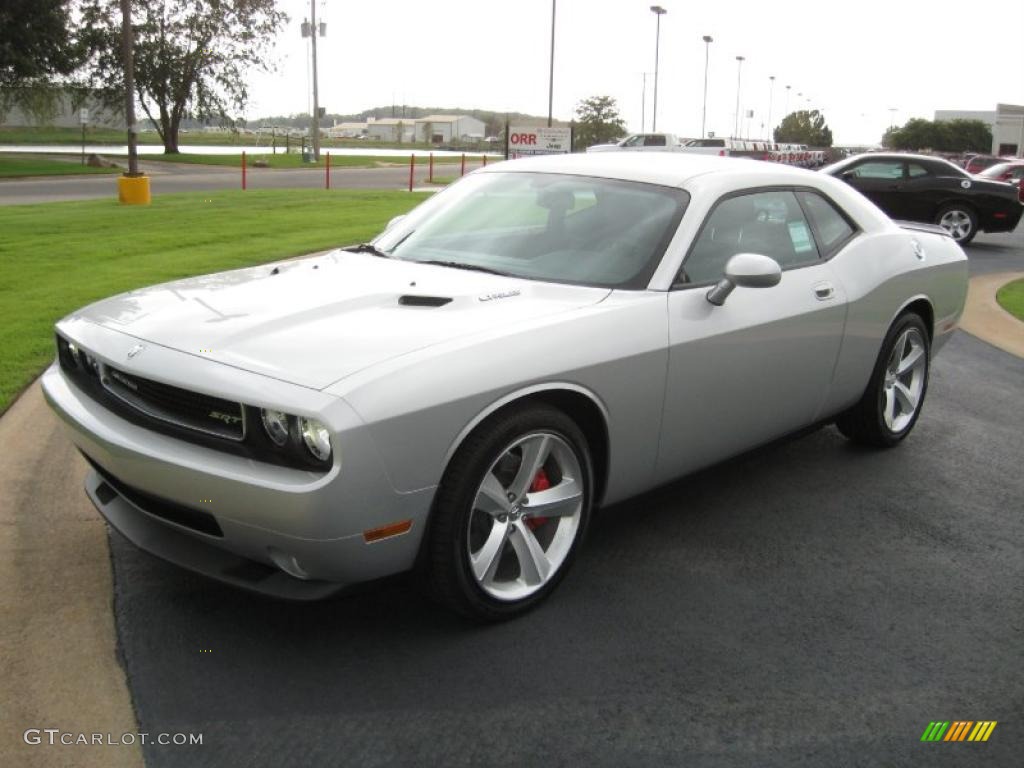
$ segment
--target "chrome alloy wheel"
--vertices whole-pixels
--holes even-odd
[[[883,417],[886,427],[893,433],[902,432],[912,421],[920,406],[924,390],[927,371],[927,353],[924,339],[917,328],[911,327],[903,331],[894,346],[886,367],[883,389]]]
[[[480,588],[491,597],[504,601],[521,600],[535,593],[554,577],[571,550],[579,529],[584,502],[584,482],[579,458],[566,440],[550,432],[532,432],[518,438],[502,451],[486,473],[477,491],[469,517],[468,550],[470,569]]]
[[[958,208],[947,210],[941,217],[938,223],[944,229],[958,242],[968,237],[972,232],[973,224],[971,219],[967,212]]]

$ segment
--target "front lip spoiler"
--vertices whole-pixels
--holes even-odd
[[[306,602],[320,600],[346,590],[347,585],[317,580],[300,580],[266,564],[242,557],[207,543],[200,538],[177,529],[174,525],[158,520],[130,502],[100,476],[95,470],[91,469],[85,480],[85,490],[90,500],[110,526],[137,547],[169,563],[234,587],[262,595],[291,601]]]

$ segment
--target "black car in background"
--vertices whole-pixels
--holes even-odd
[[[868,153],[845,159],[826,167],[821,170],[845,181],[867,197],[892,218],[941,225],[960,245],[969,242],[977,232],[1005,232],[1014,230],[1024,212],[1024,191],[1008,183],[978,179],[946,160],[929,156],[894,153]]]

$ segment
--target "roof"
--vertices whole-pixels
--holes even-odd
[[[810,176],[817,176],[816,172],[781,164],[746,158],[734,158],[686,152],[650,152],[608,151],[610,152],[549,155],[524,158],[488,166],[478,172],[550,172],[602,177],[679,187],[694,177],[712,173],[743,176],[757,183],[773,184],[786,183],[799,184]]]
[[[476,118],[466,115],[430,115],[414,119],[417,122],[455,122],[464,119],[471,119],[480,121]]]

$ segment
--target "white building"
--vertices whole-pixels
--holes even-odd
[[[456,140],[483,140],[486,128],[483,122],[473,117],[462,115],[429,115],[415,120],[415,135],[417,141],[439,144],[446,143]]]
[[[368,123],[364,122],[335,122],[334,125],[323,130],[324,134],[331,138],[357,138],[365,135],[367,131]]]
[[[992,130],[993,138],[991,153],[997,156],[1024,156],[1024,105],[997,104],[996,111],[939,110],[935,112],[935,121],[961,119],[982,121],[988,124]]]
[[[410,118],[386,118],[376,119],[370,118],[366,125],[366,133],[369,138],[381,141],[403,143],[412,141],[414,133],[414,120]]]

